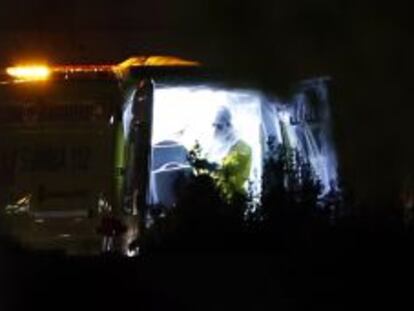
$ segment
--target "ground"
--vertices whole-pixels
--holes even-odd
[[[135,258],[101,257],[67,257],[54,253],[30,253],[6,243],[2,250],[0,305],[2,310],[30,309],[35,310],[72,310],[76,309],[113,310],[131,309],[138,310],[269,310],[325,310],[373,309],[384,306],[396,310],[402,309],[410,298],[411,287],[408,282],[413,277],[412,260],[408,247],[412,242],[397,235],[376,233],[372,235],[353,231],[344,238],[334,234],[335,238],[325,238],[306,248],[289,247],[285,249],[269,251],[218,251],[156,252]]]

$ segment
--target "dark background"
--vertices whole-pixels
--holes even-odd
[[[224,0],[130,1],[88,0],[68,1],[2,0],[0,4],[0,66],[37,60],[53,63],[115,63],[136,54],[169,54],[199,60],[208,65],[219,66],[236,77],[242,77],[265,90],[287,97],[289,85],[303,78],[324,75],[332,76],[332,102],[335,134],[341,172],[348,186],[356,195],[362,206],[378,213],[394,205],[406,176],[413,175],[412,75],[414,48],[410,27],[411,11],[400,2],[319,0],[311,1],[234,1]],[[83,308],[118,309],[124,306],[155,311],[158,307],[182,309],[181,304],[192,310],[197,309],[264,309],[269,302],[274,308],[296,309],[322,305],[370,308],[383,305],[382,301],[388,298],[391,308],[411,295],[411,286],[401,285],[412,265],[407,256],[384,236],[378,236],[350,252],[340,244],[335,258],[327,252],[334,246],[325,244],[316,252],[295,254],[290,257],[250,254],[225,255],[157,256],[130,262],[54,258],[47,256],[29,256],[23,251],[14,250],[1,253],[1,307],[10,302],[9,310],[16,310],[18,305],[31,309],[39,307],[70,310]],[[218,304],[220,298],[227,299],[225,304]],[[374,250],[366,247],[375,244]],[[349,241],[360,241],[358,237]],[[177,285],[181,280],[185,285]]]

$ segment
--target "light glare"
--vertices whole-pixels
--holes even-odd
[[[18,67],[10,67],[6,69],[7,74],[13,77],[18,79],[31,80],[45,80],[49,77],[50,73],[50,69],[48,67],[44,66],[20,66]]]

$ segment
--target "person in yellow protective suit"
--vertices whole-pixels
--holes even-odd
[[[250,174],[252,158],[252,152],[250,146],[236,135],[232,122],[230,110],[226,107],[220,107],[213,122],[214,132],[214,144],[208,153],[211,159],[219,164],[218,168],[212,175],[224,197],[229,201],[236,195],[242,195],[246,194],[245,186]]]

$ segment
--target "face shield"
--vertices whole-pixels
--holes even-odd
[[[233,130],[233,129],[231,121],[231,115],[230,110],[226,107],[220,107],[218,110],[212,125],[214,130],[214,138],[223,143],[229,138],[228,136],[232,134]]]

